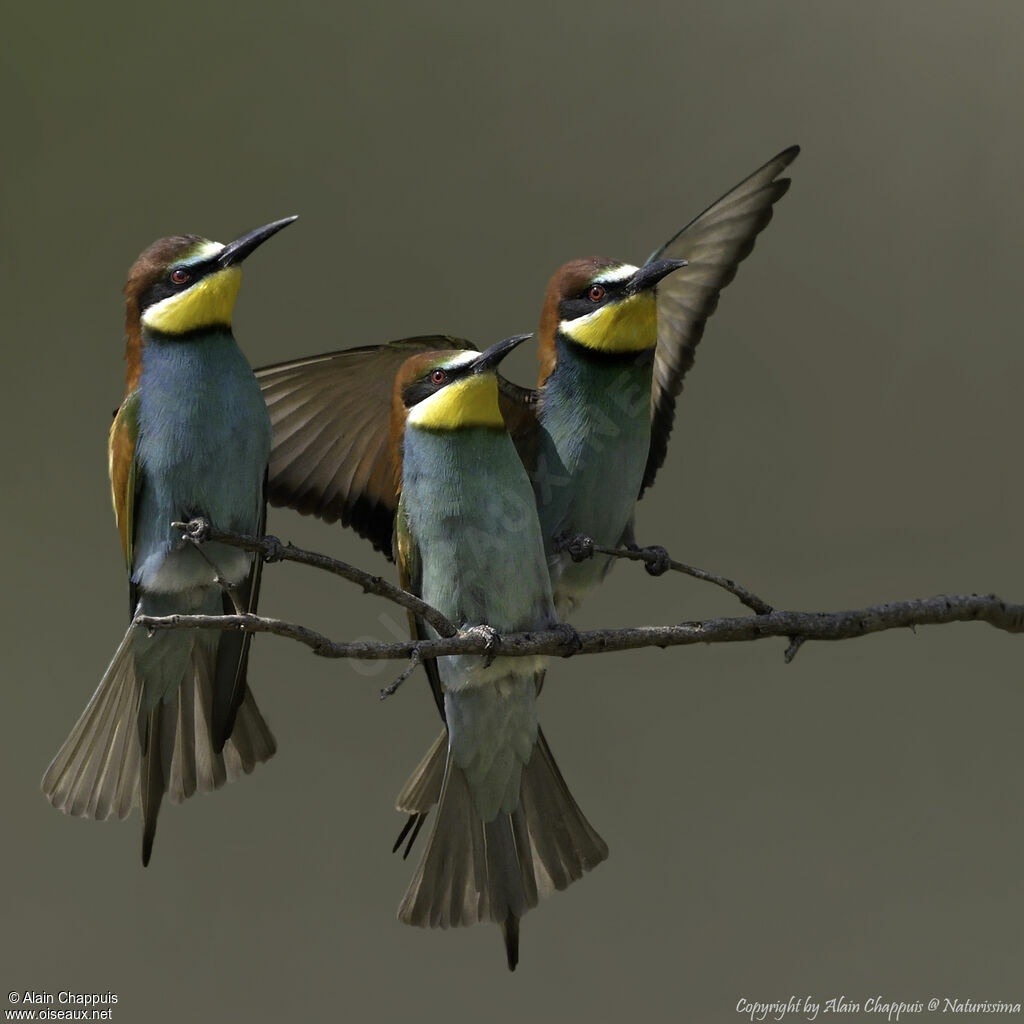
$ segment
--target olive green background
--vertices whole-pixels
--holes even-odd
[[[278,216],[302,216],[248,263],[234,326],[253,364],[416,333],[446,330],[484,343],[535,327],[546,279],[563,260],[597,254],[640,260],[705,206],[787,144],[802,144],[791,191],[711,320],[684,395],[666,467],[639,511],[639,539],[739,580],[779,607],[825,611],[944,592],[992,591],[1021,600],[1021,254],[1024,7],[1017,3],[762,3],[274,4],[24,4],[4,14],[1,321],[6,355],[4,420],[3,899],[0,909],[0,1001],[8,990],[117,992],[113,1020],[732,1021],[740,998],[1023,999],[1022,641],[982,625],[954,625],[805,648],[788,668],[780,641],[554,661],[540,707],[546,734],[579,803],[612,848],[608,862],[523,920],[521,968],[508,975],[497,927],[431,934],[397,924],[394,912],[415,865],[390,855],[396,791],[435,733],[435,710],[419,677],[384,704],[376,693],[400,668],[323,661],[277,637],[255,641],[250,683],[280,742],[274,761],[217,794],[165,807],[150,868],[139,865],[140,824],[69,820],[48,807],[37,781],[99,680],[126,626],[126,586],[105,476],[105,434],[123,389],[121,284],[136,253],[161,234],[196,232],[224,241]],[[262,609],[344,638],[401,634],[404,618],[388,605],[309,570],[276,565],[265,572]],[[674,622],[742,611],[711,586],[622,564],[580,614],[580,627]],[[392,570],[353,535],[275,509],[270,531],[384,573]],[[510,374],[528,383],[535,370],[525,345]]]

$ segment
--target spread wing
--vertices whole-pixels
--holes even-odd
[[[681,392],[684,378],[692,363],[707,320],[716,309],[720,292],[735,276],[739,263],[752,251],[756,237],[771,221],[773,205],[787,192],[791,180],[777,177],[797,156],[800,147],[792,146],[777,155],[699,215],[650,257],[649,261],[665,258],[685,258],[689,265],[664,278],[657,290],[658,334],[652,389],[652,441],[640,494],[651,485],[664,460],[674,419],[676,399]]]
[[[113,505],[129,576],[132,572],[134,536],[134,509],[139,481],[137,470],[136,451],[138,435],[138,417],[139,393],[137,389],[128,393],[116,414],[109,433],[108,463]],[[136,586],[130,582],[130,616],[134,615],[137,603]]]
[[[286,506],[353,529],[391,559],[395,510],[398,499],[390,437],[390,418],[394,378],[402,363],[413,354],[441,349],[473,349],[469,342],[443,335],[431,335],[317,355],[255,370],[274,426],[268,480],[268,499],[274,506]]]

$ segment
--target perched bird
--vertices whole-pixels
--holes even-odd
[[[773,204],[785,194],[791,182],[778,176],[798,156],[798,147],[790,147],[768,162],[711,206],[654,253],[641,268],[611,258],[580,259],[562,266],[550,280],[541,314],[539,390],[518,403],[523,412],[515,432],[520,451],[531,473],[551,572],[556,609],[567,618],[614,564],[610,555],[574,562],[565,543],[582,534],[601,546],[634,546],[634,505],[653,482],[665,456],[684,375],[693,364],[695,350],[722,289],[734,278],[738,265],[753,249],[755,237],[770,222]]]
[[[634,544],[634,507],[663,464],[684,377],[720,294],[771,219],[774,204],[788,191],[790,180],[779,176],[800,152],[795,145],[778,154],[701,213],[639,267],[602,257],[565,263],[551,278],[542,308],[539,333],[540,376],[537,389],[523,388],[499,377],[503,416],[532,481],[558,617],[568,618],[614,563],[609,555],[576,562],[566,544],[581,534],[606,547]],[[468,343],[444,336],[424,337],[327,353],[256,370],[275,427],[268,482],[269,501],[351,527],[387,554],[398,500],[389,435],[388,388],[396,368],[413,353],[440,347],[468,348]],[[398,807],[411,813],[416,830],[437,795],[445,746],[442,735],[399,796]]]
[[[401,905],[398,917],[408,924],[445,927],[491,921],[502,925],[509,969],[517,965],[519,920],[547,892],[565,887],[607,857],[607,847],[578,809],[555,763],[537,721],[536,698],[545,671],[543,658],[466,655],[444,657],[428,663],[436,700],[448,727],[438,813],[421,863]],[[500,631],[546,629],[555,623],[549,580],[531,486],[501,417],[495,366],[525,337],[518,335],[486,350],[423,353],[405,361],[394,384],[391,442],[400,488],[393,549],[402,585],[464,628],[486,625]],[[413,618],[414,636],[437,636],[427,624]]]
[[[499,377],[503,415],[533,483],[559,614],[568,615],[607,571],[612,561],[605,556],[575,564],[561,545],[581,533],[603,546],[632,541],[633,508],[663,463],[684,378],[722,289],[730,282],[791,182],[779,176],[800,152],[795,145],[778,154],[685,226],[639,267],[611,259],[582,259],[565,264],[552,276],[542,308],[539,335],[540,375],[537,389],[523,388]],[[311,356],[256,370],[275,428],[268,480],[269,502],[350,526],[389,557],[398,494],[390,444],[390,387],[399,366],[412,354],[443,348],[472,348],[467,341],[443,335],[432,335]]]
[[[127,391],[110,431],[109,466],[114,508],[128,569],[131,624],[91,700],[42,779],[42,789],[54,806],[69,814],[91,818],[124,817],[139,803],[143,814],[142,864],[150,860],[159,808],[165,792],[176,802],[234,779],[274,754],[276,744],[245,682],[250,634],[212,630],[147,630],[133,627],[135,616],[181,613],[221,614],[256,609],[261,563],[253,554],[222,544],[192,545],[170,524],[201,516],[223,530],[262,533],[266,510],[265,479],[271,440],[270,420],[253,373],[231,334],[232,312],[241,282],[241,262],[263,242],[297,218],[291,216],[250,232],[227,245],[190,235],[159,239],[143,252],[132,267],[126,287]]]

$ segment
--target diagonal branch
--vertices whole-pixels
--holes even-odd
[[[757,614],[765,615],[774,611],[771,605],[734,581],[699,568],[680,563],[670,558],[666,549],[661,546],[610,548],[595,544],[592,538],[581,534],[562,542],[561,549],[567,551],[575,562],[579,562],[590,558],[597,554],[634,561],[643,561],[650,576],[659,576],[670,570],[713,584],[724,589]]]
[[[283,544],[274,536],[255,537],[219,530],[203,518],[194,518],[187,523],[175,522],[171,524],[173,528],[180,528],[184,533],[185,539],[199,546],[208,541],[215,541],[261,554],[265,563],[280,561],[290,561],[327,571],[359,585],[364,592],[383,597],[407,609],[427,622],[443,637],[456,636],[459,629],[439,611],[421,600],[380,577],[330,557],[298,548],[290,543]]]

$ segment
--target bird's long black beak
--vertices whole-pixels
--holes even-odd
[[[660,259],[646,264],[637,271],[629,282],[628,290],[629,294],[636,294],[654,287],[665,277],[672,272],[688,265],[688,261],[684,259]]]
[[[236,265],[241,262],[259,246],[273,235],[296,220],[297,214],[268,224],[251,231],[228,244],[217,256],[217,263],[224,268]]]
[[[499,342],[485,350],[471,365],[472,373],[480,373],[495,368],[515,347],[534,336],[530,333],[510,337]]]

